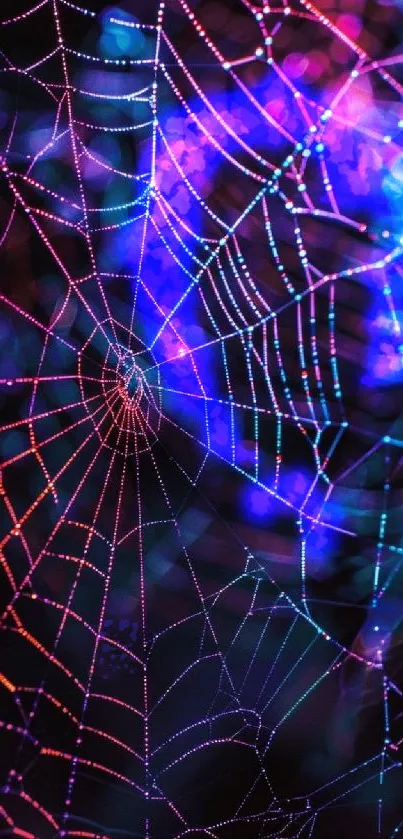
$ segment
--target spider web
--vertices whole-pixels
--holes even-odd
[[[2,697],[2,835],[45,837],[313,837],[398,835],[401,826],[400,777],[402,699],[399,631],[402,541],[399,519],[402,431],[398,401],[401,385],[401,233],[397,203],[401,195],[399,54],[373,58],[349,33],[306,0],[289,5],[189,6],[183,0],[99,11],[62,0],[44,0],[6,14],[2,22],[2,247],[3,257],[1,487],[2,636],[0,678]]]

